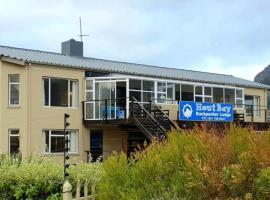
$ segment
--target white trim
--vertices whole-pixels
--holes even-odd
[[[19,137],[19,146],[20,146],[20,129],[16,128],[10,128],[12,129],[8,129],[8,155],[12,155],[10,153],[10,137]],[[18,131],[19,133],[17,134],[11,135],[11,131]]]
[[[8,106],[11,107],[20,107],[20,74],[8,74]],[[12,104],[11,101],[11,85],[18,85],[18,94],[19,92],[18,97],[18,104]],[[19,79],[19,81],[17,82],[11,82],[10,80],[10,76],[12,76],[13,75],[18,75]]]
[[[70,108],[75,109],[79,108],[79,81],[75,79],[62,78],[54,77],[43,76],[42,78],[43,86],[43,107],[50,108]],[[67,97],[68,99],[68,106],[51,106],[51,79],[59,79],[68,81]],[[76,85],[75,89],[76,88],[75,94],[76,96],[76,106],[71,106],[70,103],[70,94],[71,96],[70,89],[70,84],[71,80],[73,83],[74,81]],[[49,83],[48,94],[49,97],[48,101],[48,105],[45,105],[45,89],[44,80],[47,79],[48,79]]]
[[[235,88],[244,89],[244,87],[233,86],[224,84],[217,84],[202,82],[189,81],[177,80],[168,79],[160,78],[153,78],[138,76],[125,75],[125,76],[107,77],[88,77],[85,79],[108,79],[106,80],[111,79],[128,79],[147,80],[157,81],[164,82],[168,82],[193,85],[200,85],[216,87],[225,88]]]
[[[125,81],[126,81],[126,98],[127,96],[126,101],[126,117],[129,118],[129,80],[127,77]]]
[[[54,155],[63,154],[63,152],[51,152],[51,138],[54,137],[63,137],[65,136],[61,134],[51,135],[52,131],[57,132],[62,132],[65,130],[59,129],[44,129],[43,132],[44,143],[43,150],[43,154],[46,155]],[[71,129],[67,131],[69,132],[67,136],[71,143],[70,133],[73,132],[75,135],[76,140],[75,145],[75,152],[72,152],[68,151],[69,154],[78,154],[79,145],[78,139],[79,135],[79,131],[76,129]],[[48,152],[46,152],[46,132],[50,133],[49,134],[49,141]]]

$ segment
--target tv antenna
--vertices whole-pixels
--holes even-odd
[[[80,29],[80,35],[78,35],[80,38],[81,42],[83,42],[83,37],[87,37],[91,35],[85,34],[82,33],[82,28],[81,17],[79,17]]]

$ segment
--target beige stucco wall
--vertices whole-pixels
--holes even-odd
[[[20,84],[20,107],[9,107],[8,100],[8,74],[20,74],[20,82],[27,83],[27,71],[25,67],[17,65],[2,62],[1,67],[1,88],[0,92],[1,94],[1,111],[0,144],[0,152],[5,154],[8,150],[8,129],[20,129],[21,133],[22,133],[20,137],[21,143],[21,149],[23,152],[27,152],[27,136],[28,138],[27,131],[28,133],[27,126],[27,102],[28,98],[26,94],[27,92],[27,84]]]
[[[44,130],[55,129],[63,129],[64,123],[63,121],[64,113],[70,114],[69,123],[70,121],[70,129],[78,130],[78,154],[71,154],[71,160],[80,160],[87,161],[87,156],[86,151],[90,150],[90,129],[84,127],[83,123],[82,106],[81,102],[84,100],[84,87],[85,75],[84,70],[79,70],[69,69],[33,64],[28,64],[24,66],[4,62],[0,62],[0,84],[1,88],[0,92],[1,96],[0,101],[0,154],[8,153],[8,129],[20,129],[20,146],[23,157],[26,157],[30,155],[45,155],[61,162],[63,161],[63,154],[44,154],[44,142],[45,144]],[[43,77],[55,77],[60,78],[73,79],[78,81],[79,92],[78,107],[76,108],[52,107],[45,107],[43,104]],[[122,148],[123,137],[124,131],[114,126],[102,126],[91,127],[91,130],[103,130],[103,146],[103,156],[105,159],[114,151],[120,152]],[[8,74],[20,74],[20,106],[12,108],[8,106]]]
[[[265,117],[267,106],[267,90],[265,89],[246,88],[244,90],[244,94],[247,95],[256,96],[260,96],[260,117],[254,116],[253,121],[256,122],[265,122]],[[245,116],[245,121],[250,122],[251,122],[251,117],[249,116]]]
[[[32,154],[44,154],[44,140],[43,129],[63,129],[63,119],[64,113],[70,114],[70,129],[78,130],[79,135],[78,138],[78,154],[72,155],[72,159],[83,159],[83,154],[84,148],[83,144],[85,128],[83,127],[82,120],[82,107],[81,103],[84,98],[84,70],[77,70],[61,68],[57,68],[35,65],[35,64],[23,66],[2,62],[1,67],[1,116],[0,153],[8,153],[8,129],[20,129],[20,144],[23,157]],[[78,106],[77,108],[47,107],[43,107],[43,83],[42,78],[43,76],[53,77],[73,79],[78,80],[79,93]],[[12,108],[8,106],[8,74],[20,74],[20,106]],[[63,160],[63,157],[60,153],[59,155],[53,154],[55,159]]]
[[[86,138],[87,144],[85,144],[85,151],[90,151],[90,134],[91,130],[102,130],[103,132],[103,158],[106,159],[114,151],[119,153],[122,151],[124,151],[125,143],[127,141],[124,141],[125,137],[124,135],[127,134],[124,130],[121,129],[116,126],[100,124],[101,125],[94,125],[96,126],[91,125],[91,128],[87,131]]]

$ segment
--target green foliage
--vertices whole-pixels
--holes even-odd
[[[144,152],[139,152],[134,155],[134,158],[128,161],[126,157],[123,153],[119,155],[115,155],[109,158],[104,164],[105,173],[104,178],[99,187],[99,195],[100,199],[173,199],[177,197],[184,199],[208,199],[207,188],[207,181],[204,177],[201,167],[205,164],[205,151],[201,142],[185,134],[173,133],[169,136],[168,142],[158,143],[160,142],[155,142]],[[196,194],[202,194],[199,196]]]
[[[218,130],[211,130],[204,128],[199,128],[189,131],[175,131],[169,134],[168,140],[163,142],[153,142],[144,152],[136,152],[131,159],[127,159],[125,153],[115,154],[105,161],[104,166],[104,177],[98,186],[99,199],[163,199],[233,199],[269,199],[270,170],[266,167],[270,167],[270,133],[259,134],[251,131],[232,126],[225,130],[226,134],[220,134]]]
[[[256,133],[252,131],[232,126],[224,130],[225,134],[215,129],[208,129],[204,127],[188,131],[174,131],[170,133],[167,140],[162,142],[154,141],[143,151],[135,152],[129,160],[124,153],[115,153],[103,163],[95,163],[91,164],[79,163],[69,168],[70,181],[75,191],[77,182],[87,183],[90,189],[92,185],[97,185],[97,198],[103,200],[170,200],[180,200],[227,199],[269,199],[270,195],[270,132]],[[0,160],[0,199],[36,199],[40,197],[51,200],[61,199],[61,195],[63,180],[63,165],[44,157],[21,159],[4,156]]]
[[[38,199],[36,198],[43,199],[54,200],[61,199],[62,195],[63,175],[63,165],[47,158],[43,157],[38,157],[34,158],[30,157],[23,160],[18,159],[13,157],[3,156],[0,159],[0,199]],[[82,182],[86,181],[92,184],[97,184],[102,176],[102,168],[101,164],[77,164],[79,165],[73,166],[69,169],[70,173],[70,179],[73,184],[73,188],[76,189],[76,181],[80,180]]]
[[[262,170],[261,171],[258,175],[254,182],[254,186],[253,190],[257,199],[263,199],[261,200],[268,199],[269,199],[270,195],[270,168],[266,168]]]

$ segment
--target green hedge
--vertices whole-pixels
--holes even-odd
[[[31,157],[23,160],[6,156],[3,156],[0,160],[0,199],[32,199],[61,199],[62,195],[63,175],[63,165],[44,157],[36,158]],[[71,166],[69,170],[70,175],[69,179],[73,186],[74,191],[76,184],[79,180],[82,182],[86,181],[90,183],[89,187],[91,187],[91,184],[97,184],[97,183],[102,175],[102,168],[101,164],[87,164],[79,163],[75,166]]]

